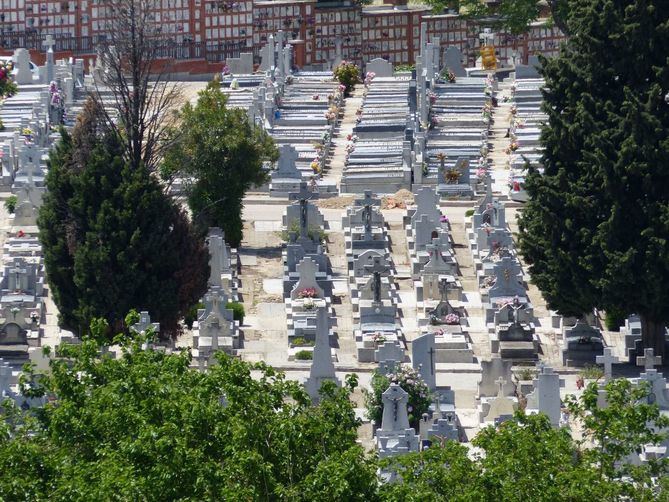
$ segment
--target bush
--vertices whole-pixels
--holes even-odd
[[[313,358],[313,352],[308,350],[301,350],[297,352],[296,351],[295,358],[297,360],[312,360]]]
[[[233,311],[233,319],[241,324],[243,324],[244,319],[245,315],[245,310],[243,304],[236,302],[228,302],[225,309],[229,309]]]
[[[598,380],[604,376],[604,373],[601,367],[594,365],[585,365],[579,373],[579,377],[580,376],[585,379]]]
[[[605,326],[608,331],[612,331],[619,332],[620,326],[624,325],[627,315],[624,311],[614,308],[608,308],[605,313]]]
[[[197,314],[199,309],[204,309],[204,303],[199,302],[192,306],[187,312],[184,318],[184,324],[189,328],[187,329],[192,329],[194,322],[197,318]]]
[[[516,376],[518,380],[523,381],[533,380],[536,377],[537,373],[536,369],[533,367],[523,367],[516,372]]]
[[[359,68],[352,62],[342,61],[333,71],[334,76],[339,82],[341,84],[345,86],[345,95],[349,95],[354,86],[360,81],[359,72]]]
[[[363,390],[365,402],[368,418],[376,422],[380,427],[383,411],[382,394],[386,391],[391,383],[397,383],[409,394],[407,409],[409,413],[409,421],[412,427],[417,428],[422,415],[428,411],[431,401],[429,389],[416,370],[409,367],[402,366],[398,371],[387,376],[385,376],[375,371],[372,377],[371,383],[372,391]]]
[[[300,337],[298,337],[292,340],[292,344],[295,346],[314,346],[314,341],[309,340],[305,340],[307,339]]]
[[[299,236],[300,223],[296,220],[293,220],[289,228],[276,233],[277,236],[285,242],[288,242],[290,237],[290,233],[295,233]],[[315,226],[309,226],[307,232],[308,237],[313,240],[317,239],[321,242],[325,241],[327,236],[325,230],[319,227]]]
[[[7,210],[10,214],[14,214],[17,203],[17,199],[18,200],[16,195],[10,195],[4,203],[4,205]]]
[[[469,217],[473,216],[473,215],[475,211],[474,209],[470,209],[465,212],[465,217]]]

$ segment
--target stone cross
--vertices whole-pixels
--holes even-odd
[[[400,345],[392,341],[386,341],[375,350],[375,358],[377,363],[396,363],[392,365],[386,365],[387,369],[390,366],[394,366],[402,362],[404,358],[404,351]]]
[[[28,271],[25,265],[25,261],[18,259],[16,259],[13,264],[13,268],[9,269],[10,278],[14,280],[8,280],[8,286],[10,290],[25,292],[28,288],[28,281],[27,279]]]
[[[147,310],[140,312],[140,318],[139,322],[131,326],[132,330],[139,334],[144,333],[150,328],[154,329],[154,333],[158,333],[160,329],[160,323],[151,323],[151,318]]]
[[[332,360],[329,339],[329,319],[327,315],[326,307],[318,307],[315,342],[312,359],[312,363],[309,376],[305,384],[305,386],[312,400],[318,401],[320,388],[324,380],[329,380],[333,381],[338,385],[340,384],[335,375],[335,367]]]
[[[55,44],[55,41],[52,35],[48,34],[45,38],[42,44],[42,45],[47,51],[51,50],[52,51]]]
[[[278,162],[277,173],[281,175],[290,175],[291,177],[302,178],[296,167],[296,162],[298,159],[299,155],[296,149],[292,145],[284,144],[279,147],[280,156]]]
[[[650,348],[646,348],[644,351],[644,356],[637,356],[636,361],[637,366],[643,365],[646,371],[652,370],[656,365],[660,365],[662,361],[661,356],[654,356],[654,349]]]
[[[364,197],[361,199],[356,199],[354,203],[358,206],[365,206],[363,207],[372,206],[380,206],[380,199],[373,197],[373,194],[371,190],[364,190]]]
[[[596,356],[596,363],[604,365],[604,381],[606,382],[610,380],[612,375],[612,368],[613,364],[619,363],[618,357],[613,355],[613,351],[611,347],[606,347],[603,351],[603,355]]]
[[[208,237],[208,245],[210,257],[209,261],[210,271],[210,276],[208,282],[209,286],[219,287],[222,286],[221,276],[223,272],[223,257],[222,255],[225,244],[221,236],[215,232],[216,228],[212,228]]]
[[[382,263],[382,257],[374,257],[372,265],[366,265],[365,270],[373,274],[372,289],[374,296],[374,303],[381,303],[381,274],[387,272],[387,266]]]
[[[45,67],[46,67],[46,78],[44,83],[48,84],[54,80],[54,53],[53,46],[55,45],[55,41],[51,35],[47,35],[43,43],[43,47],[47,48],[47,55]]]

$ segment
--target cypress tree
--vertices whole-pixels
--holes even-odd
[[[669,104],[665,100],[669,87],[669,14],[666,2],[655,0],[571,0],[568,28],[572,36],[555,59],[542,60],[542,73],[546,80],[543,105],[549,119],[540,136],[544,147],[544,176],[532,171],[526,185],[530,199],[520,219],[520,248],[536,283],[551,307],[566,315],[579,315],[595,307],[640,315],[643,329],[643,347],[654,347],[656,354],[665,355],[664,331],[669,319]]]
[[[97,107],[91,100],[71,136],[63,132],[61,141],[50,158],[50,169],[46,179],[47,190],[38,220],[49,283],[64,326],[82,332],[94,317],[102,317],[108,320],[113,329],[119,329],[127,312],[133,308],[148,310],[154,320],[161,322],[161,334],[175,334],[183,314],[204,294],[208,272],[208,256],[202,237],[195,235],[185,213],[164,194],[160,185],[145,167],[134,168],[125,160],[123,146],[117,135],[101,126]]]

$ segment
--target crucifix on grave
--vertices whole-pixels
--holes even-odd
[[[449,281],[445,278],[441,278],[438,285],[438,289],[440,294],[440,298],[442,302],[448,302],[448,293],[451,288]]]
[[[613,364],[619,363],[618,357],[613,355],[613,351],[611,347],[605,347],[602,355],[596,356],[596,363],[604,365],[604,381],[606,382],[610,380],[612,376],[612,368]]]
[[[299,192],[290,194],[290,200],[299,200],[300,212],[300,225],[299,232],[301,238],[306,238],[308,235],[308,201],[317,197],[317,194],[309,190],[306,182],[301,182]]]
[[[366,271],[373,274],[372,287],[374,297],[373,304],[381,304],[381,278],[382,274],[387,272],[388,268],[383,262],[383,257],[374,257],[372,264],[364,267]]]
[[[364,198],[355,201],[356,205],[363,207],[362,216],[362,220],[366,238],[371,238],[372,228],[372,207],[380,207],[380,200],[373,197],[371,190],[365,190],[364,194]]]
[[[520,324],[520,318],[519,311],[525,308],[525,305],[520,303],[519,297],[516,295],[513,300],[509,307],[513,312],[512,316],[513,320],[513,324],[518,325]]]
[[[654,348],[645,348],[643,356],[637,356],[636,361],[637,366],[643,365],[646,372],[653,370],[654,366],[661,364],[662,360],[661,356],[654,356]]]
[[[503,389],[507,382],[501,375],[499,378],[495,380],[495,382],[498,386],[498,397],[500,397],[504,396],[504,391]]]

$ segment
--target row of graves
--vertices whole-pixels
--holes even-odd
[[[13,212],[9,217],[9,232],[2,237],[2,261],[0,283],[0,398],[11,397],[22,407],[34,404],[19,394],[17,383],[23,364],[41,354],[40,347],[45,336],[46,311],[45,300],[47,293],[43,251],[38,238],[37,217],[44,193],[48,152],[58,138],[58,127],[72,127],[72,120],[80,106],[84,77],[82,60],[68,60],[54,61],[53,40],[48,36],[45,45],[47,52],[46,64],[41,67],[31,67],[29,51],[17,48],[13,57],[14,64],[13,77],[18,86],[18,93],[0,103],[0,119],[5,127],[0,133],[2,176],[0,183],[3,192],[17,198]]]
[[[373,196],[371,190],[366,190],[363,198],[355,201],[342,218],[342,226],[344,233],[348,278],[353,316],[353,328],[357,350],[357,358],[359,362],[378,362],[378,349],[404,354],[405,342],[399,318],[400,299],[397,286],[394,280],[395,272],[386,223],[380,210],[381,201]]]
[[[337,188],[333,183],[325,181],[322,176],[332,149],[332,136],[343,102],[344,89],[335,80],[331,72],[293,72],[292,59],[292,46],[285,44],[285,34],[281,31],[271,36],[262,51],[262,61],[258,73],[254,73],[252,54],[243,54],[238,58],[228,60],[222,85],[231,107],[240,108],[246,111],[250,122],[264,128],[279,146],[280,156],[277,168],[270,171],[271,179],[268,189],[271,196],[284,197],[298,191],[302,181],[308,181],[311,191],[317,191],[323,195],[336,193]]]
[[[392,63],[379,59],[367,64],[363,102],[356,112],[356,124],[346,146],[347,155],[341,181],[340,192],[345,193],[361,193],[369,189],[379,194],[394,193],[401,189],[411,189],[411,142],[407,137],[407,127],[410,117],[409,94],[411,78],[408,74],[393,75]]]
[[[471,198],[483,188],[481,182],[488,167],[488,138],[492,115],[492,101],[497,82],[492,79],[469,77],[461,62],[462,56],[458,48],[451,46],[441,55],[439,37],[433,37],[428,43],[428,34],[422,26],[420,52],[416,64],[416,93],[417,107],[415,117],[415,131],[413,171],[414,184],[435,187],[439,196]]]
[[[231,247],[226,243],[224,233],[221,228],[213,227],[209,231],[207,238],[207,244],[210,256],[209,262],[210,270],[210,276],[208,280],[208,289],[201,303],[203,308],[197,310],[197,318],[193,324],[192,333],[192,346],[193,364],[203,371],[211,365],[216,363],[214,354],[218,351],[223,351],[232,356],[238,355],[239,351],[243,346],[239,320],[235,320],[233,311],[229,306],[229,302],[239,302],[239,276],[240,262],[237,249]]]
[[[537,360],[540,348],[539,337],[535,330],[535,322],[532,305],[529,300],[520,262],[516,252],[511,232],[506,222],[504,204],[492,196],[491,178],[487,176],[486,181],[486,194],[466,225],[469,244],[477,274],[486,327],[490,340],[492,353],[516,362],[532,362]]]
[[[511,200],[522,202],[527,201],[527,194],[524,188],[524,183],[527,172],[527,161],[542,172],[541,160],[542,152],[539,139],[542,125],[548,118],[541,109],[542,98],[541,91],[544,85],[544,80],[538,76],[536,69],[530,66],[518,65],[515,80],[511,85],[512,97],[511,111],[509,129],[509,143],[506,153],[510,156],[508,164],[510,171],[508,182],[509,196]]]
[[[286,310],[289,360],[300,360],[299,353],[310,352],[313,360],[318,340],[326,342],[330,360],[336,357],[334,350],[330,348],[333,285],[330,262],[328,257],[324,233],[326,222],[318,208],[311,201],[319,195],[310,191],[306,182],[301,182],[300,191],[289,195],[294,202],[286,207],[283,222],[286,243],[282,252],[283,264],[283,294]]]
[[[407,209],[404,222],[411,265],[411,273],[416,294],[416,301],[419,327],[421,333],[432,337],[435,348],[434,363],[472,363],[474,359],[472,344],[467,331],[468,327],[467,314],[463,300],[463,288],[458,278],[459,272],[450,231],[450,223],[439,207],[439,196],[433,187],[422,187],[415,195],[415,204]]]

